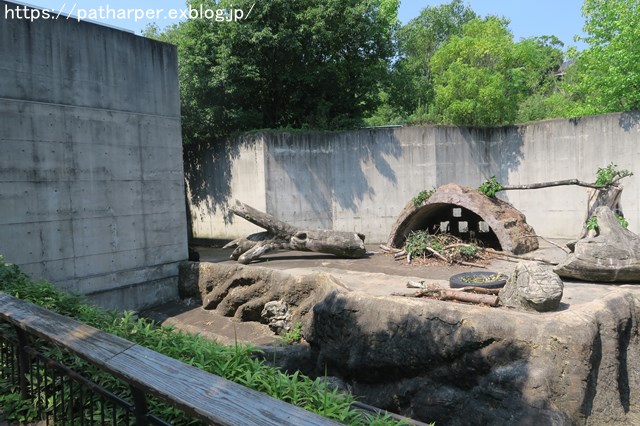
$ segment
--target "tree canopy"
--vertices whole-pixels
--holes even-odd
[[[194,8],[252,11],[249,18],[222,22],[204,18],[192,19],[160,31],[155,27],[149,27],[145,35],[178,44],[184,139],[186,143],[210,142],[235,132],[264,128],[336,129],[360,126],[364,121],[371,125],[415,123],[491,126],[551,118],[640,109],[640,0],[584,0],[583,10],[586,48],[580,52],[570,47],[566,52],[563,42],[551,34],[515,41],[507,19],[495,16],[480,17],[462,0],[424,8],[416,18],[401,27],[397,18],[398,0],[210,0],[188,0],[188,5]]]
[[[433,83],[433,75],[431,71],[431,58],[441,45],[454,35],[460,34],[464,24],[477,16],[468,6],[463,5],[462,0],[454,0],[450,3],[437,6],[429,6],[423,9],[419,15],[398,31],[397,40],[398,58],[394,64],[390,87],[388,90],[390,103],[405,114],[411,114],[419,108],[431,104],[434,96]]]
[[[187,20],[160,33],[156,28],[149,28],[146,35],[176,44],[178,48],[184,136],[186,142],[211,140],[233,132],[251,129],[288,127],[330,129],[359,124],[363,116],[377,105],[379,84],[385,77],[394,53],[393,37],[397,24],[398,0],[273,0],[257,2],[248,0],[224,1],[190,0],[189,5],[194,8],[217,9],[233,8],[251,12],[249,18],[239,21],[220,22],[202,18]]]
[[[561,49],[562,43],[555,37],[540,37],[524,39],[516,43],[509,29],[507,20],[493,16],[485,18],[475,18],[465,24],[460,35],[454,35],[436,51],[431,60],[431,68],[434,75],[434,84],[435,96],[433,106],[434,115],[437,122],[460,125],[491,126],[510,124],[516,120],[521,103],[531,96],[548,91],[554,73],[562,63],[563,54]]]
[[[580,115],[636,110],[640,109],[640,0],[585,0],[582,11],[586,21],[584,27],[586,35],[582,40],[588,43],[588,48],[576,55],[578,71],[574,89],[580,101],[572,113]]]

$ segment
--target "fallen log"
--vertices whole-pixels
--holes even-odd
[[[406,295],[398,294],[402,296],[419,297],[429,297],[444,301],[448,301],[452,300],[466,303],[481,304],[495,307],[499,305],[499,298],[497,295],[487,294],[481,294],[471,293],[466,291],[431,288],[426,288],[416,292],[414,295]]]
[[[441,290],[438,298],[441,300],[452,300],[469,303],[480,304],[485,304],[493,307],[498,306],[499,302],[498,296],[482,294],[478,294],[459,291],[451,290]]]
[[[236,247],[230,257],[243,264],[247,264],[259,258],[270,251],[279,250],[310,251],[331,254],[341,257],[352,258],[361,258],[367,253],[364,244],[365,236],[360,233],[317,229],[313,230],[306,230],[298,228],[236,200],[229,210],[233,213],[266,230],[230,242],[223,247]]]

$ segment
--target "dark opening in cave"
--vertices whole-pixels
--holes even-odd
[[[431,233],[440,232],[447,232],[467,242],[475,240],[479,241],[483,246],[498,250],[502,250],[499,240],[494,232],[483,218],[469,209],[453,204],[440,203],[428,205],[416,211],[408,222],[402,235],[406,238],[411,231],[427,230]],[[396,241],[395,244],[399,247],[403,245],[405,241]]]

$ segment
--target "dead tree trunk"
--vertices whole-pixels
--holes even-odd
[[[224,248],[237,246],[230,257],[243,264],[247,264],[267,253],[274,250],[286,250],[309,251],[333,254],[340,257],[355,258],[363,257],[367,253],[364,245],[365,235],[358,233],[327,230],[303,230],[289,224],[236,200],[230,211],[267,231],[249,235],[245,238],[236,239],[227,244]]]

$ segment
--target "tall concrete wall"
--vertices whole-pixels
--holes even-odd
[[[462,128],[441,126],[374,129],[333,133],[263,133],[235,143],[244,150],[235,156],[226,156],[234,173],[221,173],[212,162],[207,170],[191,174],[189,179],[196,187],[200,181],[218,182],[219,200],[215,210],[191,197],[190,209],[195,238],[234,238],[247,235],[241,218],[225,222],[219,219],[227,215],[225,200],[236,198],[249,204],[256,200],[258,209],[264,203],[267,212],[296,225],[363,232],[369,242],[385,242],[392,225],[404,205],[420,191],[451,182],[476,187],[493,174],[502,184],[520,184],[576,178],[593,183],[597,168],[613,163],[624,169],[635,171],[636,175],[625,179],[622,206],[634,233],[640,229],[640,112],[603,115],[570,120],[552,120],[527,125],[487,129]],[[575,238],[585,219],[589,190],[573,186],[533,190],[504,192],[500,194],[522,212],[539,235],[554,238]],[[256,183],[248,186],[241,192],[235,188],[246,179]],[[208,150],[205,158],[213,158]]]
[[[72,292],[86,295],[106,307],[137,309],[177,297],[177,266],[187,255],[186,228],[176,48],[172,46],[102,26],[71,20],[47,20],[1,19],[0,24],[0,138],[0,254],[34,277],[47,279]],[[1,10],[13,5],[0,1]]]

